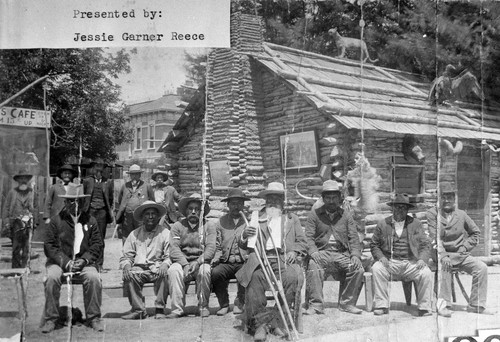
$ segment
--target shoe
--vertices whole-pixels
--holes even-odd
[[[286,337],[286,333],[282,331],[279,327],[276,327],[275,329],[274,327],[273,334],[276,336],[280,338],[284,338]]]
[[[339,310],[342,311],[353,314],[361,314],[362,312],[362,310],[352,305],[348,304],[346,305],[339,305]]]
[[[323,309],[317,308],[310,306],[310,307],[302,313],[305,315],[311,315],[320,314],[324,314],[324,310]]]
[[[377,308],[379,309],[374,309],[373,311],[374,315],[378,315],[377,316],[388,314],[389,310],[386,308]]]
[[[432,316],[432,311],[428,310],[420,310],[419,308],[418,312],[418,316],[421,317]]]
[[[228,307],[223,307],[219,309],[216,314],[218,315],[216,316],[225,316],[228,312]]]
[[[233,313],[235,314],[239,314],[243,313],[244,309],[244,305],[237,297],[234,301]]]
[[[164,310],[162,309],[156,309],[154,318],[157,319],[165,319],[166,317],[165,313],[164,315]]]
[[[47,320],[44,324],[41,329],[42,333],[48,333],[52,332],[55,328],[55,321],[51,320]]]
[[[469,305],[467,308],[468,313],[469,312],[478,313],[476,314],[492,315],[496,314],[496,311],[482,307],[477,306],[473,306]]]
[[[442,308],[444,309],[439,309],[438,311],[438,315],[443,317],[447,317],[447,318],[451,317],[453,313],[450,309],[446,308]]]
[[[267,338],[267,328],[266,324],[261,324],[256,330],[254,336],[254,341],[264,342]]]
[[[104,324],[101,318],[94,318],[90,323],[90,327],[96,331],[100,332],[104,331]]]
[[[201,308],[199,313],[201,317],[208,317],[210,316],[210,312],[208,308],[206,307],[202,307],[204,308]]]
[[[144,319],[148,317],[147,313],[144,311],[142,312],[132,312],[121,317],[122,319],[127,320],[133,320]]]
[[[174,319],[179,318],[184,316],[184,314],[176,314],[178,313],[171,312],[170,314],[166,315],[166,318],[169,319]]]

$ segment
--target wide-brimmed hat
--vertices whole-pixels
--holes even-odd
[[[167,180],[169,177],[167,173],[165,172],[158,171],[160,172],[156,172],[152,174],[151,179],[156,182],[156,180],[157,176],[162,175],[164,178],[164,180]]]
[[[258,197],[264,198],[268,195],[277,194],[275,195],[280,195],[284,196],[285,192],[283,184],[279,182],[271,182],[270,184],[269,182],[267,189],[263,190],[264,191],[259,192]]]
[[[227,202],[231,199],[233,198],[242,199],[243,201],[247,201],[251,199],[244,195],[243,191],[239,188],[229,188],[228,192],[227,197],[221,200],[221,202]]]
[[[88,197],[91,195],[89,194],[84,194],[83,185],[78,185],[74,183],[69,183],[68,186],[66,193],[62,195],[59,195],[59,197],[64,198],[71,199],[75,199]]]
[[[24,177],[28,177],[28,182],[34,176],[28,172],[29,171],[24,170],[17,173],[17,174],[13,176],[14,181],[16,181],[17,182],[19,178]]]
[[[179,212],[183,215],[185,216],[187,207],[190,202],[195,201],[202,203],[202,199],[201,195],[197,193],[194,193],[189,196],[181,198],[178,204]],[[208,202],[209,201],[205,201],[204,208],[204,216],[205,216],[209,213],[210,209]]]
[[[323,185],[321,193],[322,194],[326,192],[341,192],[340,186],[339,186],[338,182],[337,182],[333,180],[328,180],[324,182]]]
[[[457,188],[452,184],[448,182],[440,182],[439,186],[440,192],[440,194],[451,193],[455,193],[457,192]]]
[[[159,217],[161,217],[166,214],[166,210],[167,211],[165,207],[153,201],[147,200],[149,201],[146,201],[134,210],[133,215],[135,220],[140,221],[142,221],[142,216],[144,211],[150,208],[154,208],[158,211]]]
[[[392,201],[388,202],[387,201],[387,205],[392,206],[396,204],[403,204],[407,206],[408,208],[412,208],[416,206],[415,205],[411,203],[410,204],[409,197],[407,194],[396,194]]]
[[[57,177],[62,178],[61,175],[63,171],[70,171],[73,175],[73,177],[76,177],[78,174],[77,170],[74,169],[72,165],[68,164],[65,164],[58,169],[56,173]]]
[[[136,164],[134,164],[130,166],[129,171],[125,172],[128,174],[140,173],[144,172],[142,171],[140,166]]]

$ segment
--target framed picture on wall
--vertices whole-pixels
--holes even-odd
[[[227,160],[214,160],[209,162],[209,167],[212,189],[217,190],[223,190],[228,188],[230,184],[229,164]]]
[[[315,131],[308,131],[304,132],[289,134],[280,136],[280,142],[281,162],[283,170],[297,170],[318,168],[319,163],[318,152],[316,135]]]

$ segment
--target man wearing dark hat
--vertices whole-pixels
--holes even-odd
[[[465,211],[456,208],[456,190],[450,183],[440,182],[440,213],[434,207],[427,212],[427,217],[430,235],[437,248],[438,258],[441,263],[441,280],[437,303],[439,316],[450,317],[452,313],[450,309],[452,304],[451,287],[452,268],[472,275],[472,290],[467,311],[482,314],[493,315],[494,311],[486,308],[488,272],[486,264],[470,255],[473,248],[478,244],[481,233],[478,227]],[[439,228],[439,240],[436,232]]]
[[[179,202],[179,211],[186,217],[172,225],[170,236],[170,257],[173,263],[168,271],[169,285],[172,304],[172,310],[167,318],[177,318],[184,315],[185,298],[187,286],[191,280],[195,280],[198,303],[200,309],[199,313],[201,317],[208,317],[210,313],[208,307],[210,292],[210,286],[211,262],[215,254],[216,244],[216,226],[214,222],[206,221],[205,217],[210,210],[208,203],[198,194],[194,194],[183,198]]]
[[[50,186],[49,190],[48,195],[45,201],[45,206],[43,216],[44,221],[47,226],[50,222],[50,218],[59,213],[64,207],[64,199],[58,196],[65,194],[69,183],[77,176],[78,172],[74,169],[72,165],[67,164],[60,167],[57,171],[57,177],[61,179],[62,183],[57,183]]]
[[[97,270],[96,261],[102,252],[103,245],[98,226],[95,219],[82,211],[84,198],[89,196],[84,194],[82,186],[70,183],[65,194],[59,196],[65,199],[65,207],[57,215],[52,218],[46,234],[44,249],[47,260],[46,266],[47,278],[45,285],[45,302],[42,332],[48,333],[55,329],[59,314],[59,301],[63,272],[72,272],[74,277],[83,281],[83,293],[87,324],[95,330],[103,332],[104,328],[101,318],[102,288],[100,276]]]
[[[140,226],[140,222],[134,219],[134,215],[133,214],[134,210],[147,200],[154,201],[154,194],[152,188],[149,183],[144,182],[141,178],[142,172],[141,167],[136,164],[132,164],[127,172],[129,174],[130,180],[123,185],[120,191],[118,198],[119,208],[116,214],[116,223],[121,225],[120,230],[123,243],[125,241],[129,234]]]
[[[322,193],[321,193],[324,205],[311,211],[306,222],[305,229],[309,258],[308,268],[306,274],[306,298],[308,298],[308,307],[307,314],[324,314],[323,281],[331,274],[343,283],[340,296],[339,309],[352,314],[361,314],[362,310],[356,307],[357,298],[362,286],[364,270],[361,261],[361,246],[355,223],[351,214],[341,208],[342,196],[338,183],[333,180],[328,180],[323,183]]]
[[[244,229],[239,242],[242,249],[249,250],[249,256],[247,261],[236,275],[238,281],[245,289],[245,301],[246,325],[250,334],[254,336],[254,341],[265,341],[270,325],[274,330],[275,334],[281,334],[282,330],[277,328],[281,326],[276,310],[266,311],[267,300],[265,292],[269,286],[255,250],[257,247],[261,256],[266,255],[277,278],[282,280],[283,290],[290,310],[299,310],[294,306],[297,293],[301,290],[304,279],[303,272],[298,260],[306,254],[306,240],[299,219],[296,215],[284,212],[284,200],[285,192],[283,184],[278,182],[270,182],[266,190],[260,192],[258,196],[265,199],[265,206],[261,211],[253,213],[250,225]]]
[[[430,258],[430,243],[419,220],[407,214],[409,209],[415,206],[409,202],[408,194],[397,194],[393,200],[387,204],[392,207],[393,215],[378,222],[371,243],[371,252],[375,260],[372,271],[374,290],[374,315],[381,315],[388,314],[390,305],[389,296],[389,284],[390,280],[412,281],[416,284],[417,290],[418,316],[431,316],[431,303],[433,284],[433,275],[427,264]]]
[[[167,210],[165,220],[169,225],[174,223],[178,220],[178,215],[176,203],[180,200],[180,196],[176,189],[172,186],[167,183],[169,179],[167,173],[163,172],[155,172],[151,177],[155,184],[153,187],[155,202],[160,204],[164,206]]]
[[[235,274],[242,266],[247,257],[247,252],[238,247],[238,240],[246,226],[245,221],[240,214],[244,208],[244,202],[251,199],[244,195],[242,190],[238,188],[230,188],[227,197],[221,201],[226,202],[229,212],[220,218],[217,225],[216,253],[213,262],[213,267],[211,276],[213,288],[218,300],[220,308],[216,315],[224,316],[229,310],[229,301],[228,288],[229,280],[235,278]],[[233,310],[235,314],[241,313],[245,301],[244,294],[244,288],[238,283],[238,289]]]
[[[169,230],[159,224],[161,217],[166,214],[166,210],[163,206],[152,201],[146,201],[134,211],[134,215],[137,220],[142,222],[142,225],[128,236],[123,247],[123,253],[120,259],[120,268],[123,269],[123,276],[124,286],[128,286],[128,297],[132,308],[130,313],[122,317],[122,319],[142,319],[147,317],[146,307],[142,297],[142,288],[145,283],[150,282],[155,282],[154,290],[156,295],[155,306],[156,310],[155,319],[165,318],[164,309],[168,295],[167,272],[171,264],[169,256]]]
[[[113,215],[112,208],[114,187],[113,182],[103,177],[104,168],[108,165],[102,160],[99,159],[90,163],[91,169],[90,175],[83,180],[83,188],[85,194],[90,195],[84,200],[83,211],[96,219],[101,235],[103,242],[103,255],[101,255],[97,261],[98,268],[101,273],[103,271],[104,241],[105,240],[107,223],[113,223]]]
[[[30,230],[34,229],[34,217],[36,200],[33,188],[27,183],[32,179],[32,175],[25,172],[21,172],[12,178],[19,184],[9,191],[5,200],[2,218],[5,230],[9,235],[12,241],[12,268],[23,268],[27,266],[29,251],[29,238]]]

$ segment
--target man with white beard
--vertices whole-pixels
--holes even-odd
[[[243,231],[239,243],[242,249],[250,249],[248,260],[236,275],[238,282],[246,288],[245,299],[246,323],[249,333],[254,335],[254,341],[265,341],[269,328],[273,327],[277,335],[281,334],[277,321],[279,316],[276,311],[266,312],[267,299],[265,293],[269,286],[260,264],[255,248],[262,257],[266,255],[277,278],[282,280],[283,289],[290,309],[298,310],[300,308],[294,308],[296,292],[300,290],[304,280],[303,271],[298,262],[306,251],[306,240],[298,217],[290,213],[284,213],[284,199],[285,191],[282,183],[273,182],[268,185],[266,190],[260,192],[258,196],[266,200],[265,208],[260,211],[257,225],[252,221]],[[254,238],[259,230],[262,237],[261,243],[257,242],[254,249],[248,245],[250,239]]]

